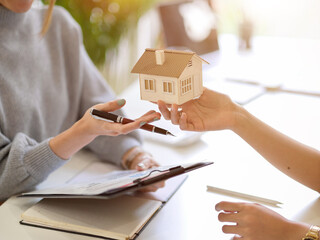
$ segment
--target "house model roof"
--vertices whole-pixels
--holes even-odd
[[[195,56],[205,63],[209,64],[208,62],[199,57],[196,53],[192,52],[173,50],[164,50],[165,62],[161,65],[156,65],[156,59],[155,52],[159,49],[146,49],[144,53],[133,68],[131,73],[134,73],[152,75],[179,78],[182,73],[187,66],[192,57]]]

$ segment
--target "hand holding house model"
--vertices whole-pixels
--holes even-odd
[[[139,73],[140,93],[141,99],[155,102],[161,100],[168,104],[176,104],[180,105],[192,99],[200,96],[203,92],[202,71],[202,63],[208,63],[193,52],[172,50],[168,50],[146,49],[144,53],[133,68],[131,73]]]

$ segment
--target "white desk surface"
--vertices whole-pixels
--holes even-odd
[[[320,204],[319,193],[311,190],[294,181],[273,167],[240,138],[230,131],[206,132],[197,143],[183,147],[173,147],[148,141],[144,142],[144,148],[152,153],[160,163],[167,164],[191,161],[200,161],[206,159],[215,162],[214,165],[189,173],[189,177],[178,191],[146,227],[138,239],[154,240],[167,239],[171,240],[217,239],[221,240],[230,239],[231,235],[226,235],[221,232],[222,224],[217,221],[217,213],[214,209],[215,204],[223,200],[239,201],[243,200],[212,193],[206,191],[206,185],[211,184],[218,187],[224,187],[277,200],[284,204],[279,208],[270,207],[274,210],[291,219],[304,221],[315,224],[320,224]],[[281,93],[267,93],[244,106],[252,113],[272,126],[290,136],[320,150],[320,98],[300,95]],[[40,199],[19,199],[12,197],[0,207],[0,239],[22,239],[26,240],[49,239],[91,239],[88,237],[19,225],[20,214]],[[50,175],[43,185],[67,181],[85,168],[93,161],[98,160],[82,154],[76,156],[64,166]]]

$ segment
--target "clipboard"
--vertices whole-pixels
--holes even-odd
[[[140,189],[155,183],[166,180],[173,177],[207,166],[213,164],[213,162],[199,162],[195,163],[191,163],[178,165],[162,166],[142,171],[131,170],[123,171],[116,171],[97,178],[89,179],[91,180],[82,182],[65,184],[57,186],[54,186],[20,194],[18,197],[30,197],[53,198],[103,198],[105,199],[117,197]]]

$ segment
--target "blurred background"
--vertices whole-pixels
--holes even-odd
[[[127,86],[135,80],[137,76],[129,73],[137,60],[142,54],[145,48],[162,48],[166,47],[190,49],[201,55],[214,52],[221,52],[223,48],[228,50],[249,52],[256,48],[253,40],[262,37],[270,37],[270,45],[266,44],[263,48],[270,47],[269,51],[278,46],[289,45],[284,41],[275,42],[271,39],[301,39],[320,40],[320,0],[193,0],[89,0],[57,0],[56,4],[66,8],[81,26],[83,31],[85,47],[93,61],[117,93],[121,93]],[[208,60],[212,62],[214,67],[217,58],[208,56]],[[288,49],[287,53],[293,52],[296,46],[294,43],[292,48]],[[38,1],[34,5],[42,3]]]

